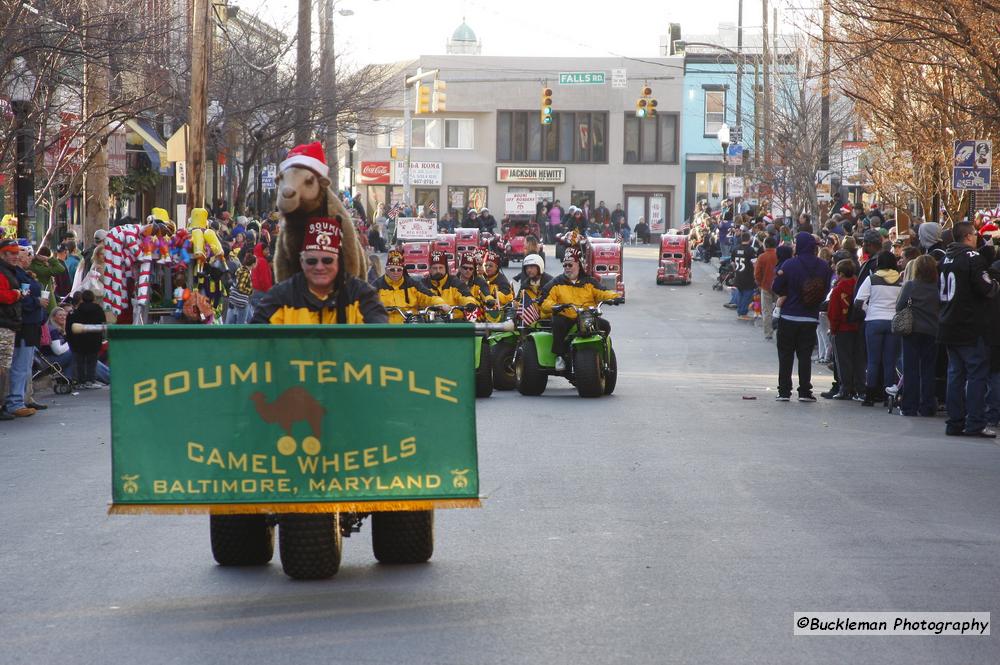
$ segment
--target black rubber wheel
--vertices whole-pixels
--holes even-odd
[[[72,384],[63,382],[57,382],[53,384],[53,392],[58,395],[66,395],[72,393]]]
[[[665,283],[663,280],[659,279],[656,280],[656,285],[658,285],[659,286],[664,284]]]
[[[274,526],[267,524],[266,515],[210,515],[210,532],[213,557],[220,566],[249,566],[266,565],[272,560],[274,549]]]
[[[488,343],[484,339],[481,347],[479,367],[476,369],[475,378],[475,392],[476,398],[483,398],[490,397],[493,391],[493,375],[492,370],[491,355]]]
[[[493,377],[493,385],[495,389],[503,391],[512,390],[516,387],[516,375],[513,363],[513,359],[516,346],[510,343],[501,342],[491,347],[490,351]]]
[[[506,257],[502,259],[501,263],[501,267],[507,268],[510,264],[510,259]]]
[[[610,352],[610,356],[607,371],[605,372],[604,385],[604,395],[611,395],[616,387],[617,377],[617,361],[614,349],[612,348]]]
[[[580,397],[588,398],[599,397],[605,394],[605,378],[602,370],[600,354],[594,348],[582,348],[575,351],[574,363],[575,384]]]
[[[334,514],[295,514],[281,516],[279,546],[282,565],[285,574],[295,579],[328,579],[338,572],[341,560],[342,540],[338,516]]]
[[[515,368],[516,386],[520,394],[527,396],[537,396],[543,393],[547,384],[548,374],[543,371],[538,360],[536,347],[533,340],[529,338],[524,342],[522,351],[518,356]]]
[[[409,564],[426,562],[432,557],[434,548],[434,510],[421,511],[377,512],[372,514],[372,545],[375,558],[383,564]]]

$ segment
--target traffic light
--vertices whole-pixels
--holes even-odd
[[[657,100],[651,98],[652,93],[651,89],[648,85],[644,85],[641,90],[639,99],[636,102],[636,117],[641,118],[651,118],[656,116],[656,112]]]
[[[446,112],[446,92],[447,86],[445,81],[435,79],[433,82],[433,88],[431,104],[431,109],[433,113]]]
[[[542,90],[542,95],[540,115],[540,122],[544,125],[551,125],[553,121],[552,100],[552,89],[547,87]]]
[[[415,114],[426,114],[431,112],[431,87],[418,82],[416,85],[415,93]]]

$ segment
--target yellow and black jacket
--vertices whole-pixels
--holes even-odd
[[[470,292],[466,285],[454,276],[447,275],[439,280],[434,280],[428,275],[424,280],[423,284],[435,295],[439,297],[449,306],[460,307],[470,304],[478,304],[477,300]],[[457,312],[452,313],[452,318],[462,319],[464,315]]]
[[[619,297],[616,291],[602,290],[596,279],[590,276],[581,276],[577,281],[571,282],[564,274],[558,276],[543,287],[540,296],[543,301],[541,305],[541,314],[543,318],[551,318],[553,305],[562,304],[571,304],[580,307],[596,306],[599,302]],[[573,309],[567,309],[562,311],[560,315],[570,319],[574,319],[578,316]]]
[[[409,311],[417,311],[435,305],[442,305],[446,304],[444,300],[430,291],[423,283],[419,282],[408,275],[405,275],[395,283],[385,275],[375,283],[375,288],[378,292],[380,300],[386,308],[397,307]],[[389,312],[389,323],[403,323],[403,318],[397,311]]]
[[[476,275],[471,282],[466,282],[458,278],[455,279],[467,288],[469,292],[479,305],[485,308],[487,299],[488,301],[491,297],[489,285],[483,277]]]
[[[500,307],[512,301],[514,296],[512,288],[508,279],[502,272],[499,272],[491,278],[487,277],[484,278],[489,290],[489,295],[495,299]]]
[[[303,273],[299,272],[276,285],[268,291],[255,311],[251,323],[266,323],[279,325],[387,323],[388,315],[373,287],[358,278],[348,276],[335,292],[325,300],[320,300],[309,289]]]
[[[433,280],[429,275],[425,278],[423,284],[435,295],[443,299],[446,304],[452,306],[463,306],[469,304],[478,304],[477,300],[470,291],[467,286],[454,276],[448,275],[439,280]]]
[[[519,300],[523,300],[524,294],[534,300],[539,298],[543,289],[553,278],[549,273],[542,273],[536,282],[532,282],[523,271],[520,275],[515,276],[515,280],[519,282],[519,287],[518,296]]]

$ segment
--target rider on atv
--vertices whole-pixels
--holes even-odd
[[[384,305],[389,311],[389,323],[403,323],[403,316],[392,308],[397,307],[410,312],[418,311],[431,306],[440,305],[445,305],[445,301],[440,297],[434,294],[425,284],[414,279],[406,272],[403,254],[397,250],[391,250],[388,254],[385,273],[374,285]]]
[[[518,299],[523,300],[524,293],[533,300],[537,300],[541,293],[542,288],[554,278],[544,271],[544,260],[539,254],[528,254],[522,264],[522,272],[514,278],[519,284]]]
[[[459,258],[459,272],[457,281],[467,288],[470,294],[482,308],[493,308],[497,302],[490,292],[490,286],[484,278],[478,272],[478,255],[473,252],[465,252]]]
[[[488,286],[489,294],[502,306],[512,301],[514,296],[513,291],[508,279],[500,270],[500,256],[495,252],[491,251],[487,251],[484,256],[483,265],[483,276]]]
[[[542,318],[552,317],[552,351],[556,356],[555,369],[562,372],[567,368],[564,356],[567,351],[566,337],[575,324],[577,313],[570,307],[553,316],[552,308],[557,304],[570,304],[579,307],[592,307],[605,300],[615,300],[619,298],[617,292],[601,289],[598,281],[586,273],[583,256],[578,249],[568,248],[563,259],[564,273],[547,283],[540,292]],[[610,335],[610,323],[603,318],[598,320],[598,326]]]
[[[454,276],[449,275],[447,254],[440,251],[433,251],[430,255],[428,275],[422,284],[434,295],[442,299],[446,305],[454,307],[463,307],[469,305],[478,305],[477,301],[470,292],[467,286]]]

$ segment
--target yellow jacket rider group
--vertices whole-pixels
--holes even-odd
[[[416,280],[409,275],[405,268],[404,256],[399,250],[391,250],[388,254],[384,276],[375,283],[375,287],[383,304],[387,308],[397,307],[409,312],[415,312],[431,306],[448,304],[440,296],[436,295],[422,282]],[[403,323],[403,317],[397,311],[390,311],[389,316],[389,323]]]
[[[563,262],[564,273],[546,284],[541,291],[541,314],[543,318],[552,318],[552,352],[557,356],[555,366],[556,371],[563,371],[567,368],[564,356],[567,351],[566,337],[575,324],[577,313],[572,309],[565,309],[553,316],[553,306],[561,304],[570,304],[581,308],[595,306],[601,301],[618,299],[618,292],[603,290],[595,278],[586,274],[583,256],[579,249],[569,248],[564,255]],[[600,318],[597,322],[601,329],[610,334],[611,326],[607,320]]]
[[[357,276],[349,273],[345,266],[345,252],[354,251],[352,245],[342,243],[342,220],[338,218],[315,217],[308,222],[299,261],[302,271],[274,286],[263,298],[250,323],[293,324],[334,324],[388,323],[388,315],[374,288]]]

